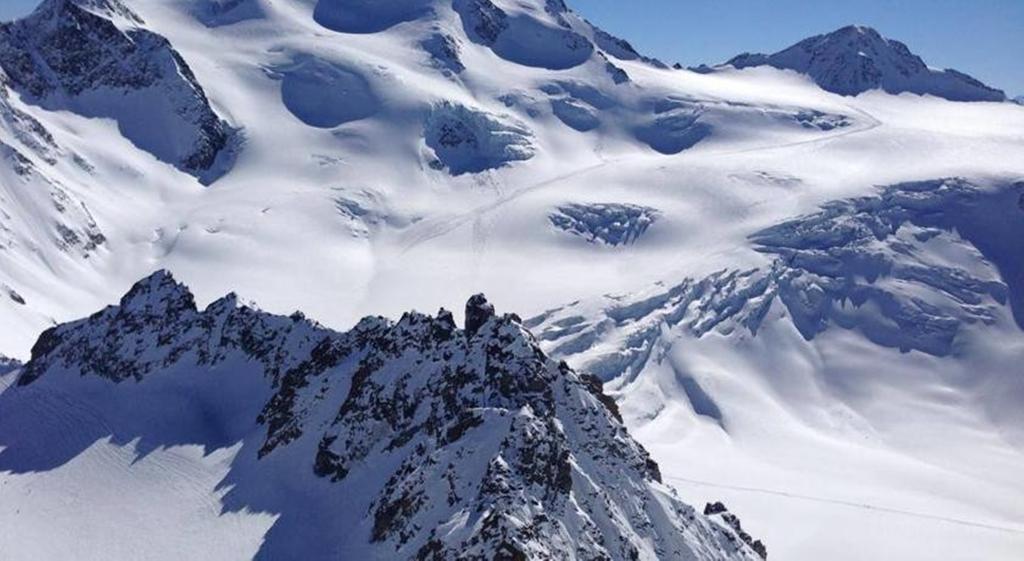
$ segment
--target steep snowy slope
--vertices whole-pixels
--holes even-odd
[[[676,481],[692,501],[725,493],[769,539],[775,552],[785,557],[849,559],[880,558],[1013,559],[1024,543],[1024,487],[1018,473],[1024,464],[1024,378],[1019,362],[1024,355],[1024,258],[1019,241],[1024,233],[1024,183],[974,183],[950,179],[890,186],[875,195],[827,204],[821,211],[757,232],[750,241],[772,261],[752,270],[726,270],[640,294],[578,303],[527,321],[553,356],[566,358],[576,368],[602,376],[619,401],[626,421],[665,463],[667,481]],[[810,516],[808,530],[791,535],[772,520]],[[870,540],[860,533],[878,531]]]
[[[956,101],[1002,101],[1007,98],[1002,91],[990,87],[966,74],[952,69],[938,70],[929,67],[903,43],[883,37],[874,29],[862,26],[847,26],[832,32],[808,38],[786,49],[770,55],[745,53],[733,58],[724,64],[739,69],[765,65],[806,74],[825,90],[843,95],[854,95],[873,89],[881,89],[890,93],[909,92],[919,94],[928,94]]]
[[[398,322],[367,317],[348,333],[331,332],[299,316],[272,316],[243,305],[231,294],[199,312],[189,291],[163,270],[136,284],[117,306],[44,332],[13,386],[0,393],[0,464],[4,473],[0,515],[6,535],[0,546],[5,559],[61,558],[108,559],[105,547],[117,548],[134,559],[213,558],[212,538],[225,529],[219,523],[195,529],[201,537],[186,549],[127,549],[134,539],[112,540],[106,532],[65,534],[38,541],[19,538],[38,532],[36,517],[63,485],[43,484],[35,496],[20,481],[37,473],[65,475],[106,466],[88,452],[131,453],[165,468],[161,485],[184,485],[190,482],[168,450],[198,445],[228,468],[218,499],[226,511],[257,527],[270,515],[276,517],[256,556],[261,559],[616,559],[755,560],[764,546],[731,528],[726,518],[708,519],[680,501],[660,481],[659,467],[625,431],[614,405],[597,382],[547,358],[515,315],[498,315],[481,295],[469,299],[465,331],[456,327],[450,313],[404,315]],[[148,520],[155,509],[186,516],[164,505],[131,506],[113,519],[71,524],[112,524],[129,534],[141,531],[153,543],[193,539],[185,527],[146,528],[130,519]],[[243,559],[260,537],[247,527],[250,542],[226,554]],[[125,502],[111,496],[80,507],[105,509]],[[121,467],[128,486],[146,470]],[[61,515],[80,508],[73,502]]]

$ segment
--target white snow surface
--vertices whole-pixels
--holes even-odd
[[[0,353],[26,360],[41,331],[114,303],[137,279],[163,267],[191,286],[201,307],[232,290],[278,314],[300,310],[331,328],[346,329],[368,314],[396,317],[406,310],[460,309],[468,294],[484,291],[499,307],[529,317],[580,300],[579,309],[544,321],[599,324],[611,297],[632,303],[718,271],[768,270],[777,255],[758,252],[750,236],[837,200],[878,195],[880,186],[961,177],[983,191],[1002,193],[1005,224],[1024,216],[1012,187],[1024,178],[1024,107],[1011,103],[950,101],[932,96],[871,91],[847,98],[824,91],[802,74],[765,67],[702,74],[668,69],[613,47],[580,17],[550,1],[494,2],[510,22],[491,42],[466,21],[482,1],[400,2],[379,15],[375,3],[356,0],[130,0],[130,9],[182,54],[216,113],[244,138],[230,171],[208,186],[134,145],[112,120],[41,108],[0,82]],[[1007,286],[1003,301],[987,293],[965,302],[917,283],[883,276],[877,286],[949,309],[959,328],[946,351],[880,342],[875,331],[830,324],[808,340],[777,301],[770,306],[756,335],[742,327],[696,333],[642,309],[660,354],[639,370],[605,377],[619,399],[630,429],[660,463],[665,477],[692,505],[721,498],[776,559],[1015,560],[1024,549],[1024,452],[1020,314],[1020,256],[991,253],[958,225],[908,225],[883,251],[905,264],[899,240],[915,248],[909,262],[961,269],[971,278]],[[219,492],[234,441],[207,455],[191,442],[138,454],[131,443],[97,438],[81,455],[55,470],[0,475],[0,558],[63,558],[81,536],[115,533],[124,521],[143,529],[122,543],[174,543],[195,523],[211,559],[249,558],[274,520],[273,514],[218,513]],[[596,243],[552,225],[550,215],[566,205],[635,205],[653,210],[658,218],[628,245]],[[629,348],[627,326],[615,325],[565,357],[584,370],[596,355]],[[451,159],[427,141],[440,109],[457,134]],[[841,320],[857,327],[888,317],[869,306],[851,306]],[[526,37],[559,42],[560,49],[522,48]],[[137,520],[140,496],[158,509]],[[110,515],[83,516],[90,506]]]

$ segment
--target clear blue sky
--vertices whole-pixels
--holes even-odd
[[[957,68],[1006,91],[1012,96],[1024,94],[1024,0],[567,0],[572,7],[602,27],[629,40],[640,50],[669,62],[681,62],[685,65],[721,62],[743,51],[774,52],[802,38],[853,23],[875,26],[883,35],[905,42],[932,66]],[[0,0],[0,20],[13,18],[31,10],[39,0]]]
[[[1024,0],[631,0],[567,0],[572,7],[598,25],[629,40],[640,50],[670,63],[678,61],[686,65],[722,62],[741,52],[775,52],[803,38],[836,29],[848,24],[864,24],[875,28],[883,35],[904,42],[931,66],[956,68],[1004,90],[1012,96],[1024,94]]]

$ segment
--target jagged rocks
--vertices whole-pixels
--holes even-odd
[[[465,329],[468,336],[472,337],[489,319],[495,315],[495,310],[493,305],[487,301],[483,294],[478,294],[471,297],[468,301],[466,306],[465,315],[466,320]]]
[[[740,539],[749,546],[763,559],[767,559],[767,549],[761,540],[756,540],[742,529],[742,525],[738,517],[729,511],[722,502],[706,503],[703,513],[705,515],[721,521],[733,530]]]
[[[47,0],[31,15],[21,20],[0,25],[0,65],[9,77],[11,85],[33,103],[52,110],[66,109],[90,117],[114,118],[125,137],[141,148],[206,182],[211,182],[227,169],[221,155],[228,155],[233,130],[217,116],[188,65],[165,38],[142,27],[142,20],[121,4],[104,0]]]
[[[57,163],[57,158],[69,155],[39,122],[13,105],[0,85],[0,135],[4,138],[0,143],[0,177],[0,248],[54,246],[64,253],[87,259],[107,242],[106,236],[84,202],[52,176],[52,166]],[[80,162],[76,154],[70,153],[72,162]]]
[[[682,503],[660,483],[658,469],[645,450],[630,437],[598,382],[548,358],[514,314],[497,315],[481,295],[467,303],[467,332],[458,328],[447,311],[432,316],[409,312],[396,322],[370,317],[345,334],[322,329],[299,316],[277,317],[240,305],[232,295],[198,311],[191,293],[163,271],[137,283],[119,303],[88,318],[46,331],[19,375],[18,386],[0,395],[0,405],[16,417],[21,409],[14,400],[56,388],[85,384],[77,399],[93,399],[92,410],[113,416],[134,410],[120,400],[155,399],[165,391],[182,392],[183,403],[201,403],[197,410],[175,408],[145,415],[129,414],[113,429],[119,439],[141,430],[152,447],[168,443],[159,436],[169,429],[174,442],[244,443],[229,475],[233,508],[262,508],[279,516],[260,553],[275,558],[285,553],[326,561],[333,552],[399,559],[562,559],[636,559],[755,560],[756,554],[732,527],[714,523]],[[0,461],[22,453],[32,443],[0,429]],[[252,411],[254,399],[265,400],[257,425],[241,414],[211,415],[212,411]],[[250,387],[239,393],[224,385],[230,380]],[[175,385],[180,377],[189,377],[194,385]]]
[[[594,35],[596,46],[608,54],[620,60],[636,60],[641,58],[640,54],[629,42],[600,29],[596,29]]]
[[[63,153],[50,132],[36,119],[27,113],[11,105],[10,95],[7,89],[7,82],[6,75],[0,66],[0,127],[27,150],[34,154],[51,166],[57,162],[56,156]],[[6,149],[17,150],[5,144]]]
[[[230,351],[240,351],[260,362],[274,378],[289,360],[275,347],[294,335],[293,330],[304,331],[306,342],[299,347],[311,348],[318,338],[320,328],[308,322],[262,315],[247,307],[239,305],[234,295],[225,296],[202,311],[197,310],[192,293],[165,271],[159,271],[133,286],[117,305],[109,307],[88,318],[46,330],[32,349],[32,358],[19,379],[19,384],[27,386],[49,369],[61,367],[74,369],[83,375],[96,376],[115,382],[142,381],[148,374],[170,366],[187,357],[201,365],[216,364]]]

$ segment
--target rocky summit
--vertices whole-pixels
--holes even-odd
[[[765,554],[734,521],[707,517],[681,501],[662,483],[658,466],[624,428],[614,404],[595,379],[548,358],[515,314],[498,315],[482,295],[473,296],[466,305],[466,330],[460,329],[446,310],[432,316],[410,312],[396,322],[373,316],[344,334],[324,328],[298,314],[288,317],[269,315],[228,296],[199,311],[191,292],[163,270],[137,283],[118,303],[87,318],[47,330],[32,350],[32,359],[21,368],[16,388],[0,394],[0,408],[13,413],[0,417],[0,467],[19,469],[30,457],[40,462],[81,452],[64,439],[42,453],[36,447],[50,438],[45,420],[29,435],[11,431],[28,404],[51,392],[73,391],[78,407],[94,413],[80,420],[79,432],[110,426],[116,439],[141,439],[149,447],[190,441],[211,446],[238,439],[244,443],[225,480],[230,508],[267,509],[280,517],[260,552],[268,558],[334,559],[330,551],[360,552],[360,557],[403,559],[629,559],[752,560]],[[148,409],[142,404],[166,394],[175,386],[188,406],[181,410]],[[266,487],[281,486],[270,506]],[[306,502],[314,492],[333,499]],[[207,418],[190,418],[198,408]]]
[[[940,70],[929,67],[903,43],[883,37],[879,32],[870,27],[851,25],[826,34],[818,35],[801,41],[786,49],[770,55],[744,53],[724,63],[738,69],[759,66],[771,66],[776,68],[793,70],[807,75],[825,90],[843,95],[855,95],[869,90],[880,89],[890,93],[909,92],[919,94],[928,94],[955,101],[1002,101],[1006,99],[1004,92],[988,86],[968,75],[952,69]]]
[[[210,181],[225,170],[215,170],[219,157],[228,147],[232,132],[231,127],[214,112],[203,90],[186,62],[164,37],[146,28],[144,20],[117,0],[46,0],[30,16],[14,22],[0,24],[0,66],[9,78],[11,87],[25,95],[28,100],[50,110],[70,110],[92,117],[111,118],[117,122],[122,134],[140,148],[184,171]]]

